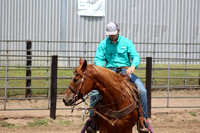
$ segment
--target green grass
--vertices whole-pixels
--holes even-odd
[[[0,124],[1,127],[16,127],[15,124],[13,124],[6,122],[1,121]]]
[[[191,111],[188,113],[193,116],[196,116],[196,113]]]
[[[45,79],[32,79],[31,82],[31,87],[42,87],[46,88],[50,86],[49,83],[49,81]],[[22,79],[20,80],[9,80],[9,87],[26,87],[26,79]],[[50,71],[48,72],[45,70],[32,70],[31,74],[33,78],[34,77],[46,77],[50,75]],[[7,94],[8,98],[10,96],[25,95],[25,89],[8,89]],[[31,90],[32,96],[39,96],[37,95],[47,96],[47,94],[49,90],[47,89],[33,89]],[[14,71],[9,71],[8,76],[21,77],[25,77],[26,75],[26,71],[24,70],[18,70]],[[58,77],[73,76],[73,70],[58,70]],[[60,87],[67,87],[71,81],[71,79],[58,79],[57,82],[57,86]],[[5,78],[4,80],[0,80],[0,86],[1,88],[5,87]],[[6,94],[5,93],[4,89],[1,89],[0,92],[0,97],[2,97]],[[66,89],[58,89],[58,94],[62,94],[64,93]],[[4,77],[6,75],[5,71],[0,71],[0,77]],[[0,69],[4,69],[6,68],[0,67]],[[13,69],[17,69],[17,67],[15,68],[10,68]]]
[[[34,119],[34,121],[33,122],[29,122],[28,125],[29,127],[33,127],[46,126],[50,123],[48,122],[52,123],[53,121],[49,119]]]
[[[49,87],[49,81],[45,79],[32,79],[31,84],[32,87],[45,87],[45,88]],[[9,80],[9,87],[26,87],[26,82],[25,78],[20,80]],[[32,70],[32,77],[37,77],[42,76],[40,77],[45,77],[50,75],[50,71],[42,70]],[[25,89],[14,89],[10,90],[10,88],[7,92],[7,95],[10,96],[25,95]],[[48,90],[49,89],[32,89],[32,96],[47,96]],[[24,70],[20,70],[12,71],[14,70],[8,72],[8,76],[23,77],[27,76],[26,75],[26,71]],[[184,77],[185,75],[185,70],[170,70],[170,77]],[[57,84],[58,87],[62,87],[67,88],[69,84],[71,81],[71,79],[58,79]],[[73,75],[73,70],[58,70],[58,77],[74,76]],[[167,77],[168,75],[168,71],[166,70],[154,70],[154,77]],[[200,75],[200,71],[198,70],[187,70],[186,75],[187,73],[187,77],[199,77]],[[153,80],[155,86],[162,85],[167,85],[168,81],[167,79],[152,79],[152,82]],[[170,79],[170,85],[184,85],[185,79]],[[146,75],[146,71],[144,70],[136,70],[134,73],[139,77],[141,78],[142,82],[145,83],[145,79],[143,79],[140,77],[145,77]],[[187,79],[187,85],[199,85],[199,79]],[[166,64],[155,64],[154,67],[159,68],[166,68],[169,66]],[[171,63],[170,68],[185,68],[185,65],[176,65],[172,64]],[[0,87],[3,88],[5,87],[5,79],[1,78],[0,83]],[[187,65],[187,68],[200,68],[200,65]],[[5,93],[4,89],[0,89],[0,97],[4,97]],[[64,93],[66,89],[58,89],[58,94],[62,94]],[[4,72],[6,71],[0,71],[0,77],[4,77],[6,73]],[[145,64],[142,64],[138,67],[145,67]],[[17,67],[14,68],[14,67],[11,69],[21,69]],[[5,69],[5,67],[0,67],[0,69]]]
[[[53,120],[47,118],[45,119],[35,119],[31,122],[28,122],[28,125],[26,126],[31,127],[35,127],[46,126],[55,124],[63,126],[69,126],[73,124],[73,121],[66,121],[60,120],[57,122],[53,122]],[[0,127],[7,127],[11,128],[18,127],[14,125],[16,124],[12,124],[5,121],[0,121]]]
[[[154,73],[154,76],[155,78],[162,77],[168,78],[168,70],[154,70],[154,72],[152,72],[152,77]],[[171,77],[169,78],[176,77],[185,77],[185,70],[170,70],[169,76]],[[170,79],[169,83],[171,86],[184,85],[185,79]],[[186,75],[188,77],[199,77],[200,75],[200,71],[198,70],[187,70]],[[168,79],[152,79],[152,82],[153,80],[155,86],[163,85],[167,85],[168,83]],[[199,83],[199,79],[186,79],[187,85],[198,85]],[[136,70],[134,73],[139,77],[145,77],[146,75],[146,71],[144,70]],[[154,67],[157,68],[168,68],[168,65],[166,64],[155,64]],[[180,65],[172,64],[171,63],[170,68],[185,68],[185,65]],[[187,65],[187,68],[200,68],[200,65]],[[145,67],[145,64],[142,64],[138,66],[141,67]],[[141,79],[144,84],[145,80],[146,79]]]
[[[65,121],[59,120],[58,124],[64,126],[62,125],[67,125],[68,126],[72,125],[73,122],[69,121]]]
[[[33,127],[48,126],[50,123],[53,124],[53,121],[50,119],[34,119],[34,121],[33,122],[29,122],[28,125],[29,127]],[[64,126],[66,126],[64,125],[69,126],[73,124],[73,122],[71,121],[65,121],[59,120],[56,124]]]

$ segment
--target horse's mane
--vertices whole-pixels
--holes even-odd
[[[120,75],[114,72],[113,71],[106,68],[93,65],[92,65],[98,72],[99,74],[107,85],[108,88],[111,87],[117,90],[122,92],[124,97],[128,99],[132,102],[135,100],[137,100],[133,98],[137,98],[136,91],[139,95],[139,92],[135,86],[130,82],[126,79]]]

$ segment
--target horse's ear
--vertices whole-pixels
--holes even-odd
[[[83,64],[83,61],[81,57],[79,61],[80,65]]]
[[[87,65],[87,61],[85,60],[84,60],[81,70],[84,71],[86,70]]]

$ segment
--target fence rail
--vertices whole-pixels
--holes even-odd
[[[52,68],[51,67],[51,60],[52,54],[58,54],[58,62],[66,62],[66,65],[58,65],[57,71],[74,70],[74,67],[71,62],[78,62],[80,57],[89,60],[92,64],[95,57],[90,54],[85,53],[94,53],[96,52],[93,50],[70,50],[46,49],[42,50],[38,49],[33,49],[27,50],[21,47],[21,49],[13,49],[8,47],[8,43],[25,42],[27,41],[11,40],[0,40],[0,43],[5,43],[4,50],[1,46],[0,60],[1,64],[0,65],[0,82],[5,84],[0,84],[0,91],[5,91],[5,96],[0,98],[0,100],[19,100],[26,99],[24,100],[36,99],[40,100],[41,99],[45,99],[50,100],[50,91],[48,91],[47,97],[29,97],[21,98],[11,97],[7,97],[7,90],[24,89],[40,89],[49,90],[51,83],[50,77],[51,78],[50,72]],[[152,79],[151,86],[152,90],[162,89],[167,90],[168,96],[161,97],[155,96],[150,97],[153,98],[163,98],[167,99],[167,103],[166,108],[176,108],[173,106],[169,106],[169,98],[200,98],[200,96],[188,97],[187,96],[183,97],[182,96],[178,97],[169,96],[170,89],[185,89],[187,88],[200,89],[200,75],[193,77],[187,75],[188,71],[195,71],[200,72],[200,67],[194,68],[187,66],[191,63],[188,62],[195,62],[198,66],[200,63],[200,58],[187,58],[190,56],[185,56],[185,58],[181,57],[177,58],[168,57],[164,58],[159,58],[155,56],[157,53],[161,53],[163,51],[149,51],[146,50],[138,52],[142,53],[152,53]],[[46,76],[9,76],[16,71],[26,71],[28,66],[24,63],[21,65],[14,64],[11,62],[28,62],[26,61],[37,62],[42,62],[46,65],[33,65],[29,66],[31,71],[37,71],[42,70],[46,71]],[[17,81],[20,80],[45,80],[47,86],[39,87],[33,87],[31,86],[27,87],[21,86],[23,87],[16,87],[10,86],[9,81]],[[91,42],[61,41],[31,41],[36,42],[42,44],[47,43],[45,44],[54,43],[51,45],[55,45],[63,43],[82,43],[84,44],[89,43],[93,44],[94,43],[100,43],[98,42]],[[200,54],[195,51],[180,51],[176,52],[164,51],[164,53],[183,53],[186,55],[191,55],[196,54]],[[183,85],[171,85],[169,80],[176,80],[181,79],[185,80]],[[183,76],[178,76],[174,77],[170,76],[170,71],[183,71]],[[180,62],[184,63],[184,67],[178,68],[170,67],[171,64],[174,64],[174,62]],[[167,72],[166,77],[160,77],[156,76],[156,71],[163,71]],[[155,81],[160,79],[166,80],[167,84],[165,85],[156,85]],[[72,76],[64,76],[58,75],[58,80],[65,80],[72,79]],[[189,80],[199,80],[197,85],[190,85],[186,82]],[[161,68],[156,66],[159,61],[164,62],[167,66]],[[188,47],[188,43],[172,43],[169,45],[183,45]],[[156,45],[161,43],[135,43],[136,44],[142,44],[144,45],[153,44],[154,49]],[[6,109],[6,105],[4,102],[4,108],[0,110],[24,110],[22,109]],[[144,72],[146,68],[143,66],[138,68],[138,71]],[[62,55],[63,51],[65,53],[77,53],[73,55]],[[143,75],[139,77],[145,82],[146,77],[147,76]],[[58,86],[57,89],[66,89],[67,86],[62,87]],[[193,43],[191,44],[200,47],[200,43]],[[26,55],[26,52],[32,52],[32,55]],[[141,59],[143,62],[147,60],[143,56]],[[160,107],[151,107],[154,108],[165,108],[165,105]],[[35,55],[35,51],[37,53],[41,53],[44,55]],[[200,108],[198,106],[191,106],[191,108]],[[79,51],[85,54],[82,55],[78,55]],[[185,106],[181,108],[185,108],[190,108],[189,106]],[[50,109],[48,104],[46,111]],[[32,57],[28,60],[27,57]],[[170,44],[168,43],[162,43],[163,44]],[[36,43],[35,43],[31,45],[36,45]],[[177,108],[180,108],[178,105]],[[57,98],[60,99],[60,97]]]

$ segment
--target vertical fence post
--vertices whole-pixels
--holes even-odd
[[[199,86],[200,84],[200,71],[199,73]]]
[[[169,97],[170,93],[169,95],[170,85],[170,58],[168,58],[168,83],[167,96],[167,108],[169,108]]]
[[[47,55],[47,59],[46,63],[47,69],[46,68],[47,76],[47,77],[49,77],[49,66],[48,68],[49,64],[49,41],[47,44],[47,53],[46,53]],[[48,78],[47,79],[47,87],[49,87],[49,78]],[[48,97],[48,93],[47,91],[47,95]]]
[[[7,94],[7,91],[9,83],[8,80],[8,54],[9,50],[8,52],[9,45],[8,47],[9,43],[8,41],[6,47],[7,47],[6,54],[6,70],[5,83],[5,95],[4,106],[4,110],[6,110]]]
[[[51,71],[52,67],[51,63],[52,65],[52,61],[50,57],[48,56],[50,55],[49,52],[49,41],[47,44],[47,52],[48,50],[47,54],[48,58],[46,59],[50,61],[47,61],[47,67],[50,63],[50,67],[48,68],[47,69],[47,76],[48,78],[49,76],[47,85],[48,89],[48,93],[47,91],[48,95],[47,93],[48,99],[48,110],[50,107],[50,100],[51,88],[50,90],[51,86],[51,78],[50,80],[51,76]],[[48,70],[49,69],[51,70]],[[48,75],[48,73],[49,73],[49,74]]]
[[[156,55],[155,57],[156,51],[156,44],[154,42],[153,49],[153,59],[154,57],[153,61],[153,65],[152,65],[154,68],[155,63],[155,59]],[[153,68],[152,74],[152,85],[154,85],[154,70]]]
[[[148,113],[148,117],[151,118],[151,83],[152,69],[152,57],[147,57],[146,60],[146,82],[147,96],[147,103]]]
[[[28,41],[26,42],[27,54],[26,69],[26,77],[28,77],[30,78],[26,79],[26,87],[31,87],[31,78],[30,80],[31,74],[31,68],[32,60],[31,62],[32,56],[31,58],[32,52],[31,53],[32,42],[30,41]],[[31,97],[31,89],[30,88],[26,88],[26,92],[25,97]]]
[[[70,61],[70,57],[68,57],[68,66],[70,67],[71,66]]]
[[[50,117],[55,120],[56,118],[56,109],[57,93],[57,67],[58,57],[57,55],[53,55],[52,58],[52,62],[51,77],[51,102],[50,113]]]
[[[185,87],[187,84],[187,64],[188,60],[187,62],[187,57],[188,51],[187,53],[188,49],[187,51],[188,47],[188,43],[187,45],[186,43],[185,48],[186,46],[185,51],[185,59],[186,57],[185,62],[185,82],[184,80]]]

